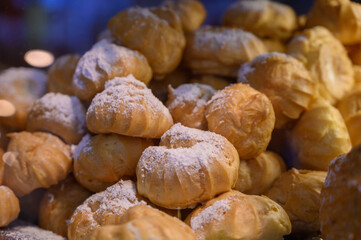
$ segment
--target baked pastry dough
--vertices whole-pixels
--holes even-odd
[[[341,100],[338,105],[338,109],[340,112],[344,120],[348,130],[351,140],[353,148],[354,147],[361,144],[361,87],[359,87],[355,89]]]
[[[224,136],[234,145],[238,152],[240,159],[250,159],[265,151],[271,138],[271,134],[274,128],[275,120],[275,116],[271,101],[265,95],[246,84],[239,83],[230,86],[216,93],[208,103],[207,107],[205,112],[209,130]]]
[[[60,93],[48,93],[36,101],[35,101],[28,115],[26,127],[28,131],[44,131],[49,132],[62,138],[67,144],[76,144],[80,141],[82,137],[87,131],[85,121],[85,110],[82,104],[78,98],[74,96],[64,95]]]
[[[226,78],[214,75],[196,75],[192,77],[189,82],[192,83],[196,83],[209,85],[210,86],[216,90],[221,90],[228,86],[231,82]]]
[[[159,138],[173,125],[173,121],[168,109],[152,94],[151,90],[147,88],[145,84],[135,79],[131,74],[123,78],[116,78],[110,81],[105,84],[105,90],[97,95],[92,101],[86,115],[86,123],[89,130],[95,133],[116,133],[124,135],[148,138]]]
[[[71,169],[72,162],[71,159],[70,148],[56,136],[47,133],[37,132],[31,133],[25,132],[7,134],[11,138],[7,151],[3,156],[3,160],[5,164],[4,185],[6,185],[12,189],[16,195],[20,197],[29,193],[33,190],[39,188],[48,188],[52,185],[56,184],[65,178]]]
[[[147,59],[153,70],[154,76],[157,78],[162,78],[167,74],[175,70],[180,63],[185,45],[185,38],[182,29],[182,25],[181,21],[174,11],[168,8],[149,8],[133,7],[122,11],[109,20],[108,26],[113,36],[125,46],[132,49],[140,51]]]
[[[173,10],[179,17],[181,21],[184,32],[196,30],[197,29],[201,26],[204,21],[206,17],[206,10],[202,3],[202,2],[195,0],[166,0],[164,1],[163,6],[167,7]]]
[[[128,209],[121,218],[119,225],[113,225],[103,226],[95,230],[92,236],[91,240],[117,240],[115,239],[124,240],[148,239],[167,240],[171,239],[174,240],[196,240],[196,236],[190,227],[178,219],[148,206],[144,205],[138,205]]]
[[[159,146],[149,147],[144,151],[138,163],[136,172],[137,178],[137,187],[140,194],[146,197],[153,203],[159,206],[171,209],[176,209],[193,208],[196,204],[210,199],[220,193],[228,191],[235,185],[237,178],[239,162],[237,151],[229,141],[220,135],[206,131],[184,127],[180,123],[176,124],[162,136]]]
[[[5,186],[0,186],[0,227],[4,227],[17,218],[20,212],[19,200],[18,199],[15,195],[11,189]]]
[[[284,127],[293,120],[298,119],[304,110],[307,110],[317,92],[317,82],[312,78],[303,64],[293,57],[280,53],[267,53],[257,57],[250,62],[242,65],[238,73],[238,82],[248,83],[254,88],[263,93],[271,100],[275,112],[276,120],[275,127],[280,128]]]
[[[242,0],[244,1],[239,1],[231,5],[224,14],[223,19],[224,24],[228,26],[241,28],[247,31],[251,32],[260,37],[266,37],[276,39],[287,39],[292,36],[293,32],[297,29],[298,23],[296,14],[292,8],[284,4],[276,2],[263,0],[256,1],[252,0]]]
[[[246,194],[259,195],[264,193],[271,187],[274,182],[281,174],[281,173],[286,171],[286,166],[282,158],[278,154],[269,151],[265,151],[256,157],[252,159],[246,160],[241,160],[238,173],[238,177],[236,185],[234,189]]]
[[[361,225],[361,209],[359,205],[361,198],[361,182],[360,178],[361,164],[361,144],[353,149],[347,155],[343,154],[334,159],[329,166],[327,176],[321,192],[321,199],[320,216],[321,230],[323,239],[332,240],[340,240],[338,239],[352,240],[361,239],[361,230],[359,226]]]
[[[343,44],[350,44],[357,43],[361,42],[361,7],[360,3],[352,2],[349,0],[315,0],[313,6],[310,10],[308,14],[307,27],[321,26],[325,27],[331,31]]]
[[[292,232],[317,232],[320,228],[319,218],[320,200],[320,193],[327,174],[327,171],[320,171],[298,170],[293,168],[293,169],[281,174],[272,187],[265,195],[270,198],[282,206],[287,213],[292,224]]]
[[[91,137],[87,134],[75,149],[73,153],[74,163],[74,167],[73,172],[78,182],[86,188],[94,192],[102,191],[120,180],[135,176],[136,168],[139,159],[143,151],[149,146],[154,145],[151,140],[111,134],[105,135],[101,134]]]
[[[291,223],[285,211],[275,202],[264,196],[246,195],[236,191],[230,191],[219,196],[207,202],[202,206],[193,211],[187,218],[185,222],[190,225],[197,235],[197,240],[216,239],[227,239],[234,240],[238,239],[247,240],[276,240],[280,239],[291,232]]]
[[[345,49],[339,41],[324,27],[316,27],[305,30],[294,37],[287,46],[287,53],[288,53],[304,63],[311,75],[318,83],[319,94],[324,98],[333,104],[340,100],[352,87],[354,83],[352,64]]]
[[[236,77],[239,66],[243,63],[250,61],[255,57],[267,51],[261,40],[256,37],[252,33],[246,32],[240,29],[235,29],[223,27],[213,27],[207,26],[187,34],[187,44],[184,56],[184,64],[195,73],[206,74],[212,74],[229,77]]]
[[[351,148],[351,141],[344,121],[339,111],[326,101],[322,99],[319,99],[310,105],[310,109],[303,114],[292,130],[291,137],[291,144],[296,156],[297,165],[301,168],[317,170],[327,170],[327,168],[332,159],[343,153],[347,153]]]
[[[9,117],[0,117],[0,123],[7,127],[11,128],[15,130],[21,130],[25,129],[26,119],[29,112],[30,108],[34,101],[42,96],[46,92],[47,86],[47,75],[42,71],[37,69],[18,67],[20,68],[10,68],[4,71],[0,75],[0,99],[5,99],[9,101],[14,105],[16,110],[15,114]]]
[[[77,54],[68,54],[61,56],[55,60],[53,65],[49,68],[48,73],[48,92],[58,92],[64,94],[70,95],[74,95],[74,90],[72,84],[74,74],[79,60],[81,56]]]
[[[281,41],[276,39],[266,38],[260,38],[263,43],[268,51],[269,52],[279,52],[283,53],[286,52],[286,48],[285,44]]]
[[[146,84],[148,84],[152,77],[152,71],[146,58],[141,53],[112,43],[106,40],[102,40],[94,45],[91,49],[84,54],[79,61],[73,76],[73,82],[72,86],[74,91],[74,94],[82,100],[90,101],[96,94],[104,90],[104,86],[105,82],[116,77],[125,77],[131,74],[136,78]]]
[[[195,84],[183,84],[175,89],[169,86],[169,97],[166,103],[166,105],[170,112],[173,118],[174,122],[178,122],[185,126],[198,129],[207,130],[207,122],[204,114],[207,103],[211,98],[215,92],[215,89],[208,85],[193,83]]]
[[[64,237],[68,236],[67,235],[67,222],[70,218],[76,208],[81,204],[89,197],[90,197],[91,193],[78,184],[75,179],[71,175],[63,181],[56,185],[49,188],[43,197],[40,204],[38,222],[40,227],[51,231]]]
[[[355,82],[354,87],[357,88],[361,87],[361,66],[357,65],[355,65],[353,66],[354,74],[354,78]]]
[[[107,188],[105,191],[97,193],[91,196],[75,210],[68,224],[68,240],[89,240],[94,230],[102,226],[107,225],[118,224],[122,215],[124,214],[126,210],[133,206],[147,203],[137,194],[135,183],[129,180],[125,181],[122,180],[117,183]]]

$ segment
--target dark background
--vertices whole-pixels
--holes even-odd
[[[107,21],[114,15],[121,10],[133,5],[146,6],[157,6],[163,1],[159,0],[0,0],[0,69],[9,66],[26,66],[24,59],[24,54],[27,50],[34,49],[44,49],[53,53],[56,57],[66,53],[83,53],[91,47],[99,33],[106,28]],[[235,2],[235,0],[202,0],[208,12],[206,24],[219,25],[222,14],[231,3]],[[283,2],[293,7],[299,15],[306,13],[312,4],[313,0],[284,0]]]

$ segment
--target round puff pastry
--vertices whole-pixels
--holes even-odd
[[[265,151],[256,157],[252,159],[246,160],[242,160],[240,163],[237,182],[234,188],[235,189],[245,194],[258,195],[265,193],[272,185],[277,178],[281,175],[281,173],[286,171],[286,166],[282,158],[278,154],[269,151]]]
[[[206,74],[212,74],[229,77],[236,77],[239,66],[243,63],[250,61],[255,57],[267,51],[261,40],[256,37],[252,33],[246,32],[240,29],[235,29],[223,27],[215,27],[207,26],[187,34],[187,44],[184,56],[184,64],[195,73]]]
[[[136,172],[137,178],[137,187],[140,194],[146,197],[153,203],[159,206],[171,209],[176,209],[193,208],[196,204],[210,199],[220,193],[228,191],[235,185],[237,179],[239,162],[237,151],[229,141],[220,135],[206,131],[185,127],[178,123],[176,124],[162,136],[159,146],[149,147],[144,151],[138,163]]]
[[[305,30],[293,38],[289,43],[287,47],[287,53],[295,57],[305,64],[311,75],[318,83],[319,94],[324,98],[334,104],[344,96],[352,87],[354,83],[352,64],[343,45],[324,27],[315,27],[310,29]]]
[[[297,28],[298,23],[296,14],[292,8],[284,4],[263,0],[256,1],[252,0],[242,0],[244,1],[239,1],[231,5],[226,11],[223,17],[223,21],[225,25],[233,27],[238,27],[250,32],[251,32],[260,37],[266,37],[276,39],[287,39],[292,36],[293,33]]]
[[[147,88],[145,84],[135,79],[131,74],[123,78],[114,78],[113,80],[106,82],[104,91],[96,95],[92,101],[86,115],[86,123],[89,130],[95,133],[116,133],[129,136],[148,138],[159,138],[173,125],[173,121],[168,109],[152,94],[151,90]]]
[[[196,75],[191,78],[189,82],[192,83],[196,83],[209,85],[210,86],[216,90],[221,90],[230,85],[230,81],[226,78],[221,77],[213,75]]]
[[[94,230],[105,225],[111,225],[120,223],[120,219],[127,209],[136,205],[142,204],[147,205],[137,193],[135,183],[129,180],[125,181],[122,180],[117,183],[107,188],[105,191],[97,193],[91,196],[75,210],[68,224],[68,240],[89,240]]]
[[[80,184],[86,188],[94,192],[102,191],[111,185],[115,184],[117,181],[135,176],[136,168],[139,159],[144,149],[154,144],[151,140],[111,134],[106,135],[101,134],[91,137],[88,135],[85,136],[75,149],[73,153],[74,163],[74,175]]]
[[[196,235],[188,225],[176,218],[172,217],[153,208],[143,205],[137,205],[127,210],[121,218],[119,225],[113,225],[103,226],[95,230],[92,236],[91,240],[129,240],[146,239],[169,240],[169,239],[176,240],[196,240]]]
[[[295,125],[290,135],[291,139],[291,144],[296,157],[297,164],[300,168],[318,170],[327,170],[327,168],[332,159],[343,153],[347,153],[351,148],[351,141],[344,121],[339,111],[329,103],[323,99],[319,99],[311,105],[309,110],[304,113]]]
[[[82,100],[89,101],[98,93],[104,90],[104,86],[105,82],[116,77],[125,77],[131,74],[136,78],[146,84],[148,84],[152,77],[152,70],[149,65],[147,60],[141,53],[112,43],[106,40],[102,40],[94,45],[90,50],[83,55],[79,61],[73,76],[72,87],[74,91],[74,94]]]
[[[307,27],[321,26],[325,27],[331,31],[343,44],[352,44],[361,42],[361,7],[360,3],[352,2],[349,0],[315,0],[313,6],[308,14]]]
[[[292,232],[317,232],[320,228],[319,218],[320,198],[321,190],[327,174],[325,171],[320,171],[298,170],[294,168],[282,174],[281,175],[272,186],[272,188],[265,194],[270,198],[282,206],[287,213],[292,224]]]
[[[46,73],[42,71],[37,69],[27,68],[19,67],[21,68],[10,68],[4,71],[0,75],[0,99],[5,99],[9,101],[14,105],[16,110],[15,114],[9,117],[0,118],[0,123],[7,127],[17,130],[21,130],[25,129],[26,121],[27,116],[34,101],[39,98],[46,93],[47,85],[47,77]]]
[[[17,196],[21,197],[29,193],[33,190],[39,188],[48,188],[52,185],[56,184],[65,178],[71,169],[72,162],[71,157],[70,148],[57,137],[48,133],[36,132],[33,133],[25,132],[7,134],[11,138],[7,151],[3,156],[3,160],[5,164],[4,184],[11,188]]]
[[[74,90],[72,84],[74,74],[79,60],[81,56],[77,54],[68,54],[61,56],[55,60],[53,65],[49,68],[48,73],[48,92],[58,92],[64,94],[70,95],[74,95]]]
[[[195,0],[166,0],[163,4],[163,6],[167,7],[173,10],[179,17],[181,21],[182,25],[184,31],[192,31],[197,29],[201,26],[204,21],[206,17],[206,10],[202,3],[202,2]]]
[[[173,118],[174,122],[178,122],[187,127],[195,128],[203,130],[207,130],[207,122],[204,114],[207,103],[211,98],[215,92],[215,89],[208,85],[193,83],[195,84],[183,84],[178,87],[174,89],[170,86],[168,87],[169,95],[166,105],[170,112]]]
[[[180,63],[185,45],[185,38],[182,29],[182,25],[181,21],[174,11],[168,8],[149,8],[133,7],[122,11],[109,20],[108,26],[113,36],[125,46],[135,50],[137,50],[144,54],[153,70],[154,76],[157,78],[162,78],[167,74],[172,72]]]
[[[68,178],[56,185],[49,188],[43,197],[40,204],[39,213],[38,223],[41,228],[49,230],[66,238],[67,234],[67,222],[73,214],[74,210],[88,198],[92,194],[90,192],[77,183],[75,179],[71,175]]]
[[[269,53],[270,52],[279,52],[283,53],[286,52],[286,48],[285,44],[281,41],[276,39],[265,38],[261,38],[261,40],[265,46]]]
[[[281,237],[291,232],[291,224],[289,218],[283,208],[270,199],[264,196],[246,195],[237,191],[230,191],[219,196],[205,203],[203,206],[199,207],[190,214],[185,221],[195,232],[197,236],[197,240],[215,239],[244,240],[275,240],[284,239]]]
[[[78,98],[74,96],[65,95],[60,93],[48,93],[34,102],[33,106],[32,106],[27,119],[26,129],[29,131],[44,131],[49,132],[62,138],[67,144],[76,144],[80,141],[82,137],[87,131],[85,121],[85,111],[84,107]]]
[[[353,149],[347,155],[343,154],[334,159],[329,166],[327,176],[322,189],[321,194],[320,218],[322,238],[329,240],[337,240],[341,239],[348,240],[352,240],[361,239],[361,231],[360,227],[361,223],[361,209],[359,204],[361,201],[361,181],[360,177],[361,165],[361,144]]]
[[[234,145],[238,152],[240,159],[250,159],[255,157],[266,150],[267,146],[270,141],[272,132],[275,124],[275,114],[270,100],[262,93],[254,89],[247,84],[238,83],[230,86],[216,93],[208,103],[207,107],[205,112],[209,130],[219,134],[225,137]]]
[[[275,112],[276,120],[275,127],[280,128],[284,127],[290,122],[299,118],[303,111],[308,109],[317,91],[317,84],[315,80],[311,78],[310,74],[301,62],[292,57],[282,53],[267,53],[257,57],[250,62],[242,65],[238,73],[238,82],[248,83],[254,88],[263,93],[271,100]]]
[[[353,148],[354,147],[361,144],[361,88],[359,87],[357,88],[347,95],[340,101],[338,105],[338,109],[342,115],[348,130],[351,140]]]
[[[6,226],[10,223],[17,218],[20,212],[19,200],[18,199],[15,195],[11,189],[5,186],[0,186],[0,227],[2,227]]]

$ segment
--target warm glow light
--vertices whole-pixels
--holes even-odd
[[[30,51],[26,52],[24,58],[27,63],[32,66],[37,67],[46,67],[52,64],[54,60],[54,56],[49,52],[44,50],[28,50]]]

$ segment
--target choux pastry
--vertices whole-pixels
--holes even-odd
[[[205,114],[208,124],[208,129],[225,137],[234,145],[238,152],[240,159],[250,159],[257,156],[266,150],[267,146],[270,141],[275,122],[275,114],[270,100],[263,93],[259,92],[246,84],[239,83],[227,87],[217,92],[208,103]]]
[[[20,210],[19,201],[11,189],[5,186],[0,186],[0,227],[2,227],[6,226],[18,217]]]
[[[294,58],[285,54],[279,53],[267,53],[257,57],[250,62],[242,65],[238,73],[238,82],[248,83],[257,90],[265,94],[271,101],[275,112],[276,120],[275,127],[280,128],[285,127],[290,122],[299,118],[303,111],[308,109],[317,91],[317,83],[310,75],[308,71],[301,62]]]
[[[276,39],[287,39],[292,36],[293,32],[297,29],[298,23],[296,14],[292,8],[284,4],[276,2],[263,0],[258,1],[248,0],[242,0],[244,1],[239,1],[231,5],[224,14],[223,19],[224,24],[228,26],[241,28],[254,34],[260,37],[266,37]]]
[[[144,139],[113,134],[101,134],[90,137],[89,134],[85,136],[75,149],[73,153],[74,165],[73,173],[79,183],[86,188],[94,192],[99,192],[116,183],[121,179],[126,179],[135,176],[136,168],[139,159],[144,149],[154,144],[151,140]]]
[[[205,84],[210,86],[216,90],[221,90],[231,84],[231,82],[226,78],[214,75],[210,75],[206,74],[207,75],[196,75],[190,78],[190,83],[194,83]]]
[[[219,196],[207,202],[192,212],[187,218],[185,222],[194,230],[197,236],[197,240],[216,239],[226,239],[235,240],[239,239],[250,240],[276,240],[280,239],[291,232],[291,224],[286,212],[279,204],[264,196],[246,195],[237,191],[230,191]]]
[[[255,57],[267,51],[261,40],[256,37],[252,33],[246,32],[240,29],[235,29],[223,27],[214,27],[208,26],[199,29],[187,34],[187,44],[184,56],[184,64],[195,73],[202,74],[213,74],[228,77],[236,77],[239,66],[244,63],[250,61]]]
[[[152,93],[150,89],[147,88],[145,84],[135,79],[131,74],[126,77],[120,78],[116,78],[110,81],[106,82],[104,91],[96,95],[92,101],[86,115],[86,123],[89,130],[94,133],[115,133],[130,136],[149,138],[160,138],[173,124],[173,120],[169,111]]]
[[[168,8],[149,8],[133,7],[122,11],[109,20],[108,27],[115,39],[121,42],[124,46],[141,52],[147,59],[151,67],[156,78],[162,78],[167,74],[175,70],[180,63],[185,45],[185,38],[182,29],[182,23],[180,19],[174,11]]]
[[[320,228],[319,218],[320,200],[320,193],[327,174],[325,171],[298,170],[294,168],[282,174],[281,175],[272,186],[272,188],[265,194],[270,198],[282,206],[287,213],[292,224],[292,232],[317,232]]]
[[[211,98],[215,92],[215,89],[208,85],[193,83],[195,84],[183,84],[178,87],[174,89],[170,86],[168,87],[169,95],[166,105],[170,112],[174,121],[180,123],[184,126],[195,128],[203,130],[207,130],[207,122],[204,114],[207,103]]]
[[[323,99],[319,99],[310,105],[310,109],[305,112],[294,126],[290,135],[292,148],[295,154],[297,164],[296,165],[303,169],[322,170],[326,171],[328,166],[332,159],[343,153],[347,153],[351,148],[351,140],[344,121],[339,111],[329,103]]]
[[[136,172],[137,178],[137,188],[140,194],[146,197],[153,203],[159,206],[171,209],[177,209],[192,208],[197,204],[210,199],[216,195],[230,190],[235,186],[237,178],[239,162],[237,151],[229,141],[220,135],[206,131],[185,127],[177,123],[162,136],[159,146],[149,147],[144,151],[138,163]]]
[[[85,122],[85,111],[84,107],[78,98],[74,96],[65,95],[60,93],[48,93],[34,102],[28,115],[26,127],[28,131],[44,131],[49,132],[60,137],[68,144],[77,144],[85,134],[87,130]]]
[[[98,93],[104,90],[105,81],[111,80],[116,77],[125,77],[132,73],[138,80],[148,84],[152,77],[152,71],[146,58],[139,52],[112,43],[106,40],[102,40],[96,44],[80,58],[73,76],[73,82],[72,87],[75,95],[82,100],[89,101]]]
[[[71,169],[72,162],[71,157],[70,148],[57,137],[48,133],[36,132],[33,133],[25,132],[7,134],[11,139],[8,146],[7,151],[2,158],[5,164],[4,185],[10,187],[18,197],[23,196],[38,188],[48,188],[52,185],[56,184],[65,178]]]
[[[7,117],[0,117],[0,123],[7,127],[17,130],[21,130],[25,129],[26,121],[27,116],[30,110],[32,103],[46,93],[47,85],[47,77],[46,73],[41,70],[36,69],[19,67],[20,68],[10,68],[0,73],[0,99],[4,99],[10,101],[15,107],[16,111],[14,115]]]

